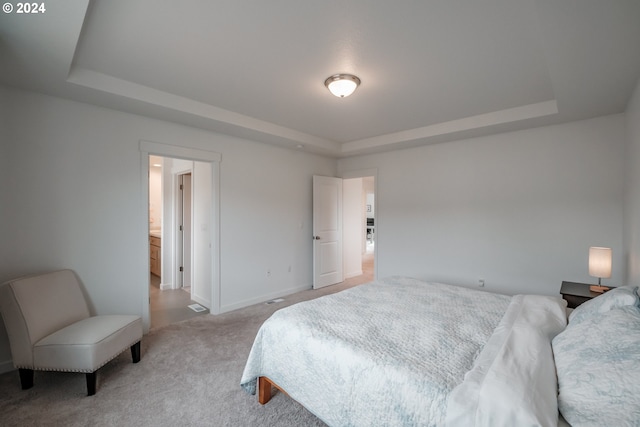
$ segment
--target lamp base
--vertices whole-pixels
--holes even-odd
[[[609,290],[610,290],[610,288],[605,286],[597,285],[591,285],[589,289],[590,289],[590,291],[598,293],[603,293]]]

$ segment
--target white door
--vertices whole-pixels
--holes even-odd
[[[313,288],[316,289],[338,283],[343,281],[342,234],[342,179],[330,177],[313,176],[313,254],[314,258],[313,269]]]

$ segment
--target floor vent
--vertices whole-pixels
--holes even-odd
[[[282,298],[276,298],[278,299],[274,299],[266,302],[265,304],[267,304],[267,305],[276,303],[284,301],[284,299]]]
[[[207,309],[199,304],[192,304],[187,306],[189,308],[195,312],[199,312],[206,311]]]

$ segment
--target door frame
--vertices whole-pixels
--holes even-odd
[[[374,255],[374,280],[378,280],[378,263],[380,228],[380,213],[378,209],[378,168],[370,168],[368,169],[361,169],[355,170],[343,171],[339,174],[339,178],[346,179],[372,177],[374,178],[374,201],[375,223],[375,235],[374,240],[375,244]]]
[[[221,154],[216,152],[207,150],[144,140],[139,140],[140,164],[141,175],[140,184],[140,201],[139,226],[135,228],[140,231],[137,241],[146,248],[140,252],[146,254],[146,259],[141,261],[141,265],[147,265],[146,269],[141,270],[139,281],[142,287],[142,315],[145,332],[149,330],[150,322],[149,279],[148,275],[149,253],[148,235],[149,223],[149,155],[154,155],[194,161],[207,162],[211,164],[211,176],[212,202],[210,224],[212,257],[211,262],[211,302],[210,313],[219,315],[221,306],[220,263],[220,170]]]
[[[192,279],[194,250],[193,243],[194,230],[193,229],[193,187],[191,182],[189,189],[190,193],[189,198],[190,202],[189,219],[190,226],[189,231],[188,264],[185,263],[184,230],[181,232],[182,239],[178,238],[174,239],[174,252],[177,256],[174,257],[174,267],[175,277],[173,289],[179,289],[184,288],[184,271],[179,271],[182,266],[183,270],[188,268],[189,277]],[[174,229],[178,234],[178,228],[181,224],[184,225],[184,190],[180,188],[182,184],[185,175],[193,176],[193,169],[189,168],[174,173],[175,189],[173,208],[175,221],[174,225]]]

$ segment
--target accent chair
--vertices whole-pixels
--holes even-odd
[[[79,279],[73,271],[69,269],[23,277],[6,282],[0,289],[0,309],[8,334],[14,366],[18,369],[23,390],[33,387],[35,370],[86,373],[87,395],[94,395],[96,391],[96,372],[101,367],[127,349],[131,349],[133,363],[140,362],[140,342],[144,331],[140,316],[130,315],[91,315],[89,305]]]

